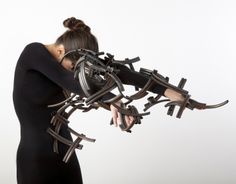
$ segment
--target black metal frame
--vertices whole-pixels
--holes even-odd
[[[190,98],[189,92],[183,89],[184,86],[187,80],[182,78],[177,87],[169,83],[169,78],[161,75],[155,70],[150,70],[141,68],[139,72],[149,77],[149,79],[145,86],[140,90],[136,87],[137,92],[130,96],[124,94],[125,89],[117,74],[120,71],[111,65],[118,63],[119,64],[128,65],[131,70],[134,70],[133,63],[140,61],[139,57],[132,59],[126,59],[123,61],[114,60],[114,56],[110,54],[98,53],[84,49],[78,49],[66,53],[62,59],[72,54],[79,55],[79,59],[74,64],[74,78],[79,81],[85,96],[83,99],[78,94],[72,94],[64,101],[60,103],[52,105],[48,107],[61,106],[52,118],[51,122],[54,126],[54,130],[50,127],[47,132],[55,138],[53,147],[54,151],[58,153],[58,141],[59,141],[69,146],[69,149],[64,157],[63,161],[67,162],[76,148],[82,149],[81,141],[86,140],[91,142],[95,142],[95,140],[78,133],[68,126],[68,130],[77,137],[75,141],[70,141],[61,136],[60,135],[60,128],[63,123],[69,124],[69,118],[73,112],[78,109],[85,112],[102,107],[109,110],[111,104],[117,108],[119,113],[121,114],[122,120],[120,127],[122,131],[130,132],[134,124],[140,124],[142,117],[151,113],[148,112],[139,113],[136,107],[132,105],[129,105],[132,101],[140,99],[150,93],[146,92],[152,87],[158,84],[171,89],[181,94],[185,100],[181,101],[172,101],[160,95],[155,96],[149,96],[148,101],[144,106],[144,111],[146,111],[155,105],[166,102],[165,107],[168,107],[167,115],[172,116],[176,106],[180,106],[176,116],[177,118],[181,118],[183,111],[187,108],[192,110],[196,108],[199,109],[207,109],[220,107],[228,103],[228,100],[216,105],[207,105],[204,103],[200,103]],[[102,100],[103,96],[110,92],[117,87],[119,94],[112,98],[107,100]],[[125,121],[125,115],[131,116],[135,117],[133,123],[129,126]],[[103,86],[98,89],[94,90],[94,84],[103,84]],[[126,101],[119,106],[115,103],[122,99]],[[66,110],[70,107],[71,108],[67,113]],[[112,119],[110,124],[113,124]]]

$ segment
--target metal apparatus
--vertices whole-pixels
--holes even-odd
[[[177,86],[169,83],[169,78],[163,76],[156,71],[158,70],[151,70],[143,68],[138,72],[148,78],[148,81],[144,87],[140,89],[135,86],[136,91],[135,94],[129,96],[124,93],[125,89],[122,82],[117,75],[120,71],[118,65],[125,65],[129,67],[130,71],[135,71],[133,64],[141,59],[138,57],[131,59],[126,59],[122,61],[115,60],[112,54],[96,53],[92,51],[83,49],[79,49],[77,50],[72,50],[64,55],[63,59],[68,56],[74,60],[74,66],[73,70],[74,74],[74,78],[78,81],[85,95],[84,98],[76,94],[69,94],[66,100],[57,104],[50,105],[47,107],[53,107],[58,106],[59,108],[50,122],[54,125],[54,129],[49,128],[47,132],[55,138],[53,148],[55,152],[58,152],[58,141],[68,145],[69,149],[63,159],[66,163],[76,148],[82,149],[81,141],[86,140],[91,142],[95,142],[95,140],[78,133],[68,126],[68,130],[77,137],[75,141],[71,141],[66,139],[60,135],[60,128],[63,123],[68,125],[71,114],[77,110],[82,110],[82,112],[87,112],[93,109],[97,109],[100,107],[110,110],[110,106],[111,104],[117,108],[119,113],[121,114],[122,120],[120,127],[122,131],[130,132],[134,124],[140,124],[143,117],[150,114],[147,110],[156,105],[161,103],[165,103],[164,106],[168,108],[167,115],[173,116],[175,108],[178,107],[176,117],[181,118],[183,113],[186,108],[191,110],[196,109],[211,109],[220,107],[228,103],[228,100],[215,105],[206,105],[208,104],[198,102],[191,98],[190,93],[183,88],[187,80],[182,78]],[[151,88],[157,84],[173,90],[182,95],[184,100],[180,101],[171,101],[163,96],[158,94],[150,95],[149,93]],[[142,113],[138,112],[138,109],[133,105],[131,105],[134,100],[137,100],[145,97],[148,96],[146,105],[145,103],[144,108]],[[128,125],[125,120],[125,115],[132,116],[134,117],[134,121]],[[111,90],[118,89],[119,94],[115,95],[111,95]],[[119,105],[116,103],[121,100],[124,102]],[[107,96],[113,96],[108,99],[103,98]],[[113,124],[112,119],[110,124]]]

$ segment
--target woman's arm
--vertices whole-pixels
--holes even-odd
[[[129,68],[123,65],[119,64],[115,64],[115,68],[116,67],[121,71],[117,74],[120,79],[121,79],[122,83],[136,86],[140,88],[143,88],[148,81],[149,80],[148,77],[138,72],[130,70]],[[172,101],[183,101],[183,96],[179,93],[171,89],[170,89],[158,84],[148,90],[154,93],[159,94],[168,98]]]
[[[116,67],[119,71],[117,75],[122,82],[124,84],[136,86],[140,88],[142,88],[145,86],[149,79],[147,76],[141,73],[134,71],[130,70],[127,66],[120,64],[113,64],[112,66]],[[155,86],[150,88],[149,91],[150,91],[157,94],[164,95],[165,91],[167,88],[161,85],[157,84]]]

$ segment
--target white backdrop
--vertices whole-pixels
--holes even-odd
[[[109,52],[115,55],[117,59],[140,56],[141,60],[135,67],[155,68],[162,74],[169,77],[172,84],[177,84],[182,76],[188,79],[185,89],[189,91],[195,99],[213,104],[229,99],[230,103],[226,106],[218,109],[202,111],[185,111],[181,119],[165,115],[167,110],[161,105],[151,109],[151,115],[143,119],[142,125],[134,127],[132,134],[127,134],[109,125],[110,113],[104,110],[100,110],[85,114],[78,113],[72,117],[72,127],[80,132],[97,139],[96,143],[84,142],[84,149],[77,152],[81,166],[85,184],[101,183],[106,184],[139,184],[143,183],[154,184],[231,184],[236,183],[236,123],[235,112],[236,104],[235,69],[234,65],[236,58],[236,2],[232,0],[160,0],[130,1],[126,0],[112,1],[107,0],[95,1],[84,0],[50,1],[42,0],[37,2],[23,0],[19,1],[6,1],[0,8],[0,14],[1,32],[0,36],[1,80],[1,121],[0,138],[1,148],[0,183],[11,184],[16,183],[15,157],[20,135],[20,127],[14,111],[12,100],[12,93],[14,70],[16,62],[24,46],[31,42],[53,43],[57,37],[65,31],[61,22],[68,17],[74,16],[83,20],[89,25],[99,41],[101,51]]]

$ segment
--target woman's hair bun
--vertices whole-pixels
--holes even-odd
[[[73,17],[69,18],[65,20],[64,21],[63,23],[64,27],[68,28],[73,31],[79,30],[83,31],[90,32],[90,27],[86,25],[83,21],[75,18],[76,17]]]

